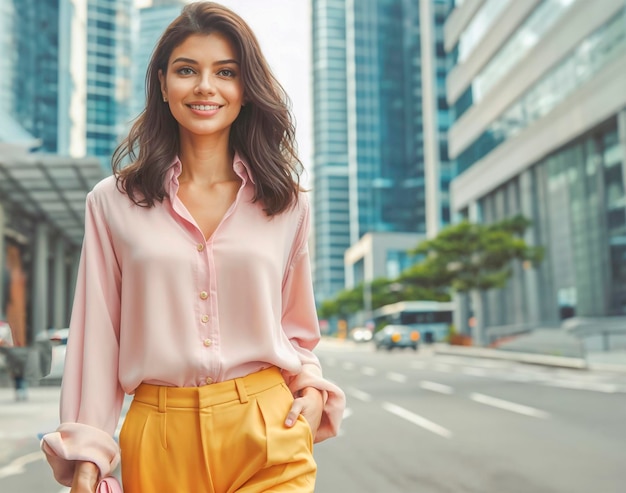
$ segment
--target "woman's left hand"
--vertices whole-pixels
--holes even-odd
[[[316,388],[310,387],[305,387],[300,393],[301,395],[295,399],[285,421],[285,426],[290,427],[294,425],[299,414],[302,414],[309,424],[314,438],[320,424],[323,412],[324,405],[322,392]]]

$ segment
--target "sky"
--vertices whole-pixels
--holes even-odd
[[[311,44],[310,25],[311,13],[310,0],[220,0],[219,3],[233,10],[247,22],[255,33],[265,56],[275,75],[286,91],[292,102],[293,112],[296,123],[296,136],[298,143],[299,156],[306,169],[310,170],[312,155],[311,76]],[[135,0],[139,7],[151,4],[151,0]],[[311,176],[303,176],[303,183],[306,187]]]

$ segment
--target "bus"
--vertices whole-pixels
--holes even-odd
[[[403,301],[381,307],[377,309],[373,312],[373,318],[377,327],[381,325],[395,324],[408,325],[419,330],[422,337],[422,341],[427,343],[444,341],[448,336],[450,327],[453,320],[454,302],[418,301]]]

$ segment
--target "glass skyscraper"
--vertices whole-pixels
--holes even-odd
[[[131,99],[132,117],[136,118],[143,110],[145,103],[145,79],[147,67],[154,49],[159,38],[166,28],[180,13],[185,2],[184,0],[161,0],[157,2],[153,2],[153,6],[140,9],[139,14],[135,19],[133,26],[133,61],[132,76],[133,94]]]
[[[131,78],[131,18],[134,7],[133,0],[87,0],[87,83],[86,154],[98,157],[105,168],[109,167],[110,159],[120,137],[128,130],[131,117],[130,108],[130,100],[132,91]]]
[[[313,60],[315,151],[314,163],[315,247],[314,251],[316,292],[319,300],[331,297],[344,287],[344,252],[367,233],[386,232],[425,233],[427,229],[427,207],[437,207],[437,227],[448,221],[447,191],[451,168],[448,163],[445,130],[450,120],[444,94],[444,82],[452,57],[443,50],[443,23],[452,3],[429,0],[426,21],[422,20],[421,2],[405,0],[313,0]],[[431,155],[437,178],[429,185],[438,189],[431,204],[427,204],[424,106],[425,98],[432,103],[427,105],[432,140],[437,142]],[[430,72],[423,73],[422,62],[425,55],[430,61]],[[422,84],[424,75],[433,79],[426,92]],[[431,36],[424,38],[424,23],[428,26]]]
[[[0,109],[11,117],[41,142],[40,151],[57,152],[58,100],[59,44],[59,1],[39,2],[32,0],[0,0],[0,35],[2,50],[0,93]]]
[[[344,287],[344,252],[350,245],[348,155],[348,125],[346,57],[346,0],[312,0],[313,14],[312,21],[313,101],[314,154],[313,159],[313,208],[314,218],[313,271],[316,296],[320,301],[331,297]]]

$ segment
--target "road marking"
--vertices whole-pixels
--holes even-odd
[[[464,374],[472,376],[476,376],[483,377],[487,376],[487,372],[483,369],[475,368],[467,367],[469,368],[462,368],[461,371]]]
[[[426,381],[421,381],[419,385],[424,389],[436,392],[451,395],[454,391],[452,387],[434,382]]]
[[[352,409],[346,407],[345,409],[344,407],[343,418],[344,419],[345,419],[351,416],[353,413]]]
[[[407,376],[399,373],[393,372],[388,372],[386,376],[389,379],[396,382],[401,383],[405,383],[407,380]]]
[[[452,437],[452,432],[441,426],[423,417],[413,413],[401,407],[391,403],[385,402],[381,405],[385,410],[431,432],[448,439]]]
[[[371,367],[363,367],[361,370],[362,373],[369,376],[374,376],[377,374],[377,370],[375,368]]]
[[[426,363],[422,361],[411,361],[409,364],[410,367],[414,369],[422,369],[426,367]]]
[[[504,400],[478,393],[472,393],[470,396],[471,399],[477,402],[524,415],[545,419],[549,418],[550,414],[544,411],[532,407],[519,404]]]
[[[602,392],[607,393],[616,393],[618,390],[618,386],[614,384],[603,383],[587,382],[563,380],[553,380],[544,382],[545,385],[556,387],[580,390],[585,390]]]
[[[353,362],[344,362],[342,365],[343,369],[347,370],[351,370],[355,368],[355,366]]]
[[[433,365],[433,369],[437,371],[444,372],[448,373],[452,371],[452,366],[448,364],[438,363],[437,363]]]
[[[40,451],[37,451],[14,459],[11,463],[1,468],[0,469],[0,478],[2,478],[14,475],[21,474],[25,472],[25,466],[30,463],[45,459],[44,458],[44,454]]]
[[[355,388],[348,388],[347,387],[346,392],[353,397],[364,402],[368,402],[372,401],[372,396],[369,394],[365,392]]]

